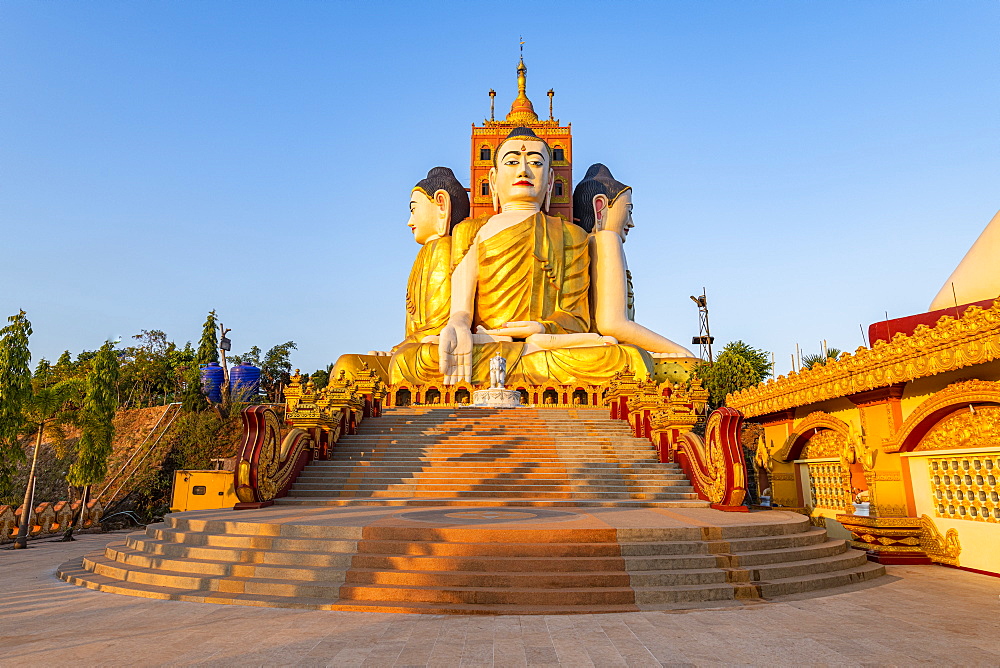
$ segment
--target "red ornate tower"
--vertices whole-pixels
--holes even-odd
[[[572,221],[572,145],[571,124],[562,127],[552,114],[552,99],[554,92],[549,90],[550,113],[548,120],[540,120],[526,94],[526,76],[527,70],[522,57],[517,68],[518,94],[511,106],[511,110],[503,120],[495,120],[493,112],[493,99],[496,93],[491,90],[491,118],[483,122],[482,126],[472,125],[471,144],[471,217],[493,213],[492,199],[489,190],[488,176],[497,147],[513,128],[522,126],[530,128],[550,145],[553,151],[552,165],[555,172],[555,181],[548,214],[560,216],[568,221]]]

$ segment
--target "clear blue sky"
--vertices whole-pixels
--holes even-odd
[[[405,280],[417,248],[406,226],[409,189],[434,165],[448,165],[467,180],[470,124],[488,115],[488,89],[496,88],[498,110],[514,99],[518,35],[525,35],[529,95],[542,110],[549,87],[556,89],[556,116],[573,124],[577,180],[591,162],[604,162],[634,190],[636,228],[625,245],[637,290],[637,320],[682,343],[698,332],[696,312],[688,297],[707,286],[714,334],[720,343],[739,338],[776,354],[779,374],[786,372],[796,341],[812,352],[825,337],[831,346],[852,350],[862,342],[858,325],[922,311],[1000,205],[1000,3],[994,1],[534,3],[244,2],[6,2],[0,4],[0,313],[29,312],[34,358],[98,347],[104,339],[156,328],[178,341],[197,340],[207,310],[215,308],[232,333],[235,351],[295,340],[294,364],[311,371],[345,353],[389,348],[402,338]]]

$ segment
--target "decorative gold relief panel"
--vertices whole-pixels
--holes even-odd
[[[842,511],[845,509],[843,472],[839,461],[833,462],[820,462],[808,463],[809,483],[813,502],[816,508],[829,509]]]
[[[938,374],[1000,359],[1000,298],[989,308],[970,307],[958,319],[945,315],[932,327],[918,326],[911,335],[896,334],[891,341],[879,341],[871,348],[859,347],[853,355],[845,353],[838,359],[728,395],[726,404],[739,410],[747,417],[763,415]]]
[[[936,517],[949,519],[994,522],[1000,522],[1000,486],[997,481],[1000,476],[1000,453],[951,456],[928,459],[930,482]]]
[[[815,434],[809,439],[799,455],[797,459],[812,459],[835,458],[839,457],[846,443],[846,436],[847,435],[826,429]]]
[[[972,448],[993,448],[1000,447],[1000,406],[982,406],[978,408],[968,408],[957,412],[945,418],[931,429],[913,450],[919,451]]]

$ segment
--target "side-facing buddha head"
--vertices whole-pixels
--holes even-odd
[[[634,225],[632,218],[632,188],[616,180],[606,166],[597,162],[588,169],[583,180],[575,188],[573,194],[573,204],[574,222],[588,232],[607,230],[617,233],[624,243],[627,234]]]
[[[450,235],[453,226],[468,217],[470,209],[469,195],[450,168],[440,166],[431,169],[425,178],[418,182],[411,192],[409,226],[413,232],[415,240],[422,245],[436,239]]]
[[[551,148],[528,127],[520,127],[512,130],[498,147],[494,155],[494,166],[488,176],[495,210],[547,209],[554,179],[551,164]]]

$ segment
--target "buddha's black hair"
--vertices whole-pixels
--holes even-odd
[[[499,144],[494,154],[494,166],[497,166],[500,155],[500,147],[507,141],[513,139],[521,139],[539,141],[545,145],[547,154],[548,154],[550,163],[552,158],[551,149],[546,141],[542,138],[537,136],[532,129],[522,126],[513,129]]]
[[[450,195],[451,203],[451,218],[449,224],[449,234],[455,225],[468,217],[470,212],[470,201],[468,193],[450,168],[440,166],[430,169],[426,177],[414,185],[414,190],[419,189],[429,198],[433,199],[434,193],[440,190],[444,190]]]
[[[594,230],[595,222],[593,204],[593,198],[599,194],[604,194],[608,199],[610,204],[622,192],[630,187],[616,180],[606,166],[600,163],[595,163],[589,167],[583,179],[577,185],[573,192],[573,205],[574,223],[589,233]]]

